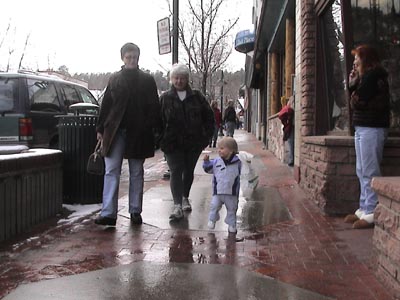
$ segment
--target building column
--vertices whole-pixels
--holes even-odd
[[[288,100],[288,98],[293,95],[292,76],[295,72],[295,23],[293,19],[286,19],[286,29],[285,52],[285,96]]]
[[[270,115],[273,115],[279,112],[280,108],[279,86],[279,56],[276,52],[272,52],[270,56],[271,57],[270,72],[271,84],[271,88]]]

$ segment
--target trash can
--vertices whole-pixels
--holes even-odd
[[[81,104],[69,107],[74,110],[74,114],[59,116],[58,128],[59,136],[59,148],[63,153],[63,203],[70,204],[93,204],[102,202],[103,176],[90,174],[86,171],[86,167],[89,156],[93,152],[96,145],[96,124],[98,119],[98,115],[84,114],[78,112],[83,109],[97,109],[98,113],[98,106],[85,104]]]

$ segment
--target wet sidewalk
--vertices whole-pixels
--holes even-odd
[[[94,225],[95,214],[86,216],[71,224],[57,226],[55,219],[35,228],[29,233],[2,245],[0,249],[0,296],[9,299],[225,299],[340,299],[391,299],[373,274],[372,229],[358,231],[343,223],[341,218],[323,216],[294,181],[291,168],[281,163],[253,136],[243,131],[236,131],[235,136],[239,144],[239,149],[254,154],[254,164],[260,176],[259,186],[251,199],[241,198],[238,214],[238,234],[234,236],[228,234],[223,213],[214,231],[206,229],[208,209],[211,194],[210,175],[203,173],[200,160],[195,171],[195,179],[191,193],[193,211],[185,215],[185,220],[175,224],[167,222],[172,203],[168,181],[161,179],[166,167],[161,151],[153,158],[146,161],[146,176],[143,218],[144,222],[142,226],[131,227],[127,207],[127,181],[125,176],[120,185],[120,209],[116,228]],[[208,149],[212,156],[216,154],[215,149]]]

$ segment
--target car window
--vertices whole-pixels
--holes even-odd
[[[64,94],[65,104],[68,107],[73,104],[74,104],[82,102],[76,89],[72,86],[66,85],[67,84],[62,84],[61,87],[63,91]]]
[[[54,83],[42,80],[27,79],[28,92],[31,110],[36,111],[61,111],[60,105],[58,97]]]
[[[97,104],[97,102],[93,95],[87,90],[81,87],[76,87],[81,96],[81,97],[85,103]]]
[[[17,99],[18,83],[18,79],[12,79],[8,78],[0,77],[0,111],[3,112],[8,111],[12,111],[14,108],[14,99]]]

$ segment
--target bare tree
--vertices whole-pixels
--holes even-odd
[[[24,47],[22,52],[21,55],[18,67],[18,70],[21,69],[22,65],[23,58],[24,58],[27,46],[29,41],[30,36],[30,32],[26,37]]]
[[[211,83],[207,80],[213,73],[222,68],[230,55],[232,51],[232,42],[230,39],[230,33],[240,18],[229,19],[221,21],[219,15],[221,9],[227,0],[188,0],[188,5],[189,13],[184,16],[180,16],[179,21],[179,39],[187,55],[187,62],[191,70],[195,70],[197,74],[201,77],[200,88],[203,93],[207,93],[207,86]]]
[[[3,45],[5,40],[8,35],[11,25],[11,21],[10,20],[8,24],[5,32],[1,39],[0,44],[0,49],[1,49]]]
[[[15,41],[16,31],[16,27],[14,27],[13,41],[11,42],[10,43],[8,49],[8,53],[9,53],[7,65],[6,70],[6,72],[9,72],[10,68],[10,61],[13,54],[15,50]]]

